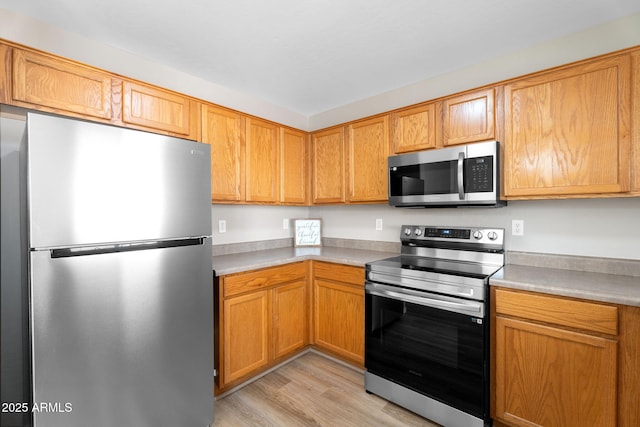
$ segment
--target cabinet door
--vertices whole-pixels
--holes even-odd
[[[12,65],[12,52],[13,48],[0,42],[0,63],[1,70],[0,71],[0,103],[7,104],[11,104],[11,93]]]
[[[625,55],[587,63],[520,80],[505,86],[505,192],[507,196],[529,196],[610,193],[627,191],[629,187],[630,55]]]
[[[496,380],[495,393],[496,417],[515,425],[528,427],[537,425],[547,427],[616,426],[617,362],[617,341],[498,316],[496,320]]]
[[[228,110],[208,105],[202,105],[202,136],[203,142],[211,145],[212,201],[217,202],[240,201],[244,200],[244,171],[245,167],[244,144],[244,118],[241,114]]]
[[[393,125],[393,133],[392,137],[394,154],[407,152],[418,151],[436,147],[437,135],[437,103],[428,104],[394,113],[392,116]]]
[[[632,149],[632,184],[631,189],[634,191],[640,191],[640,52],[635,52],[632,56],[632,68],[633,72],[632,77],[632,105],[633,109],[632,114],[632,127],[631,131]]]
[[[12,96],[13,100],[31,104],[36,107],[48,107],[53,111],[59,110],[104,119],[110,119],[112,115],[111,101],[112,89],[111,75],[77,64],[45,55],[13,48],[13,75]]]
[[[246,201],[251,202],[279,202],[279,152],[278,129],[276,125],[257,119],[247,118],[246,123]]]
[[[294,351],[302,348],[308,344],[308,311],[307,284],[306,280],[298,280],[300,281],[277,287],[273,291],[273,334],[274,358],[278,358],[286,356]]]
[[[308,173],[308,159],[307,138],[306,133],[285,128],[281,128],[280,133],[280,167],[281,171],[280,180],[280,202],[284,204],[291,204],[304,205],[307,201]]]
[[[312,186],[313,190],[312,203],[317,204],[344,203],[345,199],[344,132],[344,128],[340,127],[335,129],[319,132],[312,135],[311,152],[313,168],[312,169]]]
[[[361,365],[364,365],[364,290],[363,285],[359,287],[315,278],[314,283],[314,343]]]
[[[475,142],[495,139],[495,99],[494,88],[461,95],[445,99],[443,103],[444,120],[443,127],[444,144],[445,146]]]
[[[349,126],[349,135],[347,148],[349,192],[348,201],[353,202],[386,202],[388,198],[388,173],[387,160],[390,153],[389,132],[389,116],[385,116],[355,123]]]
[[[225,385],[232,382],[269,363],[269,351],[268,344],[270,329],[268,299],[268,291],[264,290],[224,300],[224,371],[223,376]]]
[[[136,125],[155,130],[167,132],[181,136],[196,139],[192,128],[193,123],[192,112],[197,114],[197,106],[192,104],[192,100],[184,96],[158,88],[123,80],[122,119],[124,123]]]

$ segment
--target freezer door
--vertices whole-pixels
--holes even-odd
[[[29,112],[27,121],[30,228],[30,246],[36,248],[61,247],[109,242],[134,241],[211,235],[211,203],[210,150],[208,145],[161,135]]]
[[[31,317],[32,327],[34,422],[36,427],[134,426],[143,427],[208,426],[213,420],[213,290],[211,260],[211,241],[209,237],[200,245],[54,258],[49,251],[31,251]]]

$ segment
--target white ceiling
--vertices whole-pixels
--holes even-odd
[[[0,7],[109,45],[307,116],[316,114],[474,64],[502,56],[619,18],[640,12],[640,0],[261,0],[0,0]]]

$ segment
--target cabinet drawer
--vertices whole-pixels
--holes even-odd
[[[306,269],[304,261],[281,266],[255,270],[250,272],[224,276],[223,281],[224,297],[228,297],[234,295],[260,289],[306,277]]]
[[[603,334],[618,335],[618,311],[617,307],[603,304],[573,300],[557,297],[509,291],[496,288],[495,297],[496,314],[506,315],[529,319]]]
[[[364,274],[364,268],[323,262],[314,262],[314,277],[318,277],[352,284],[362,286],[364,286],[365,277]]]

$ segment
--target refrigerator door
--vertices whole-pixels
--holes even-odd
[[[30,255],[32,322],[34,423],[38,427],[130,426],[143,427],[208,426],[213,420],[213,290],[211,260],[211,239],[206,237],[201,245],[55,258],[50,251],[32,251]]]
[[[108,242],[137,241],[211,235],[210,202],[211,198],[210,149],[208,145],[161,135],[34,113],[28,113],[28,160],[30,224],[30,246],[34,248],[64,247]]]

